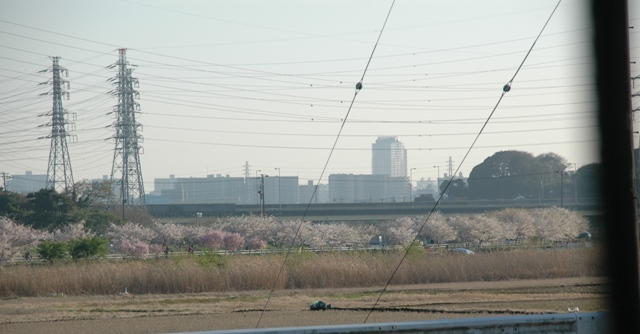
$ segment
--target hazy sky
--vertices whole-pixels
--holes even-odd
[[[127,58],[139,80],[143,148],[141,163],[147,192],[153,190],[154,177],[203,177],[209,173],[242,177],[247,160],[253,177],[258,169],[264,174],[299,175],[301,183],[318,180],[340,129],[392,1],[192,1],[14,1],[0,0],[0,171],[18,175],[28,171],[46,175],[50,143],[46,123],[51,120],[40,116],[52,109],[51,96],[38,96],[52,87],[38,84],[49,80],[52,73],[37,73],[51,66],[50,56],[61,56],[60,65],[69,70],[70,100],[62,101],[66,109],[77,116],[69,146],[75,181],[111,174],[114,147],[111,111],[117,100],[106,93],[113,88],[107,80],[116,74],[106,67],[118,61],[118,48],[127,48]],[[448,159],[466,175],[483,160],[500,150],[522,150],[536,154],[556,152],[578,167],[598,160],[592,71],[592,29],[587,1],[563,0],[466,161],[459,166],[467,150],[499,99],[503,85],[511,79],[558,1],[421,1],[397,0],[352,108],[322,181],[332,173],[371,174],[371,146],[378,136],[396,136],[406,147],[413,180],[433,178],[446,172]],[[638,57],[638,28],[630,32],[632,61]],[[638,9],[631,7],[629,25],[638,25]],[[640,74],[640,64],[631,65],[632,77]]]

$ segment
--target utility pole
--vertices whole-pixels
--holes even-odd
[[[260,209],[261,217],[265,217],[265,202],[264,193],[265,189],[264,182],[265,175],[261,173],[260,197]]]
[[[7,192],[6,181],[11,179],[11,175],[10,177],[9,173],[4,172],[0,172],[1,177],[2,175],[3,181],[3,190]]]
[[[634,150],[634,154],[633,155],[636,161],[634,161],[635,174],[636,184],[636,193],[640,193],[640,186],[637,181],[640,180],[640,163],[636,160],[640,154],[640,136],[638,142],[638,148]],[[631,78],[632,84],[631,98],[632,96],[632,102],[631,106],[633,106],[633,100],[640,100],[640,90],[635,92],[632,90],[637,89],[636,84],[636,80],[640,80],[640,75]],[[631,110],[632,116],[635,120],[636,112],[640,111],[640,107]],[[637,206],[640,207],[640,197],[637,201]],[[630,64],[635,65],[635,61]],[[634,29],[631,26],[630,29]]]
[[[137,131],[143,127],[136,120],[136,114],[140,114],[140,104],[134,101],[139,97],[139,93],[134,88],[138,87],[139,83],[137,79],[132,77],[133,68],[128,68],[129,63],[126,59],[126,49],[122,48],[119,52],[119,60],[107,68],[112,69],[117,67],[117,73],[115,77],[108,80],[114,84],[116,88],[108,93],[117,98],[118,102],[111,113],[115,114],[116,120],[113,124],[115,131],[114,137],[115,145],[111,176],[112,187],[120,186],[120,201],[123,206],[123,220],[124,218],[124,205],[135,206],[145,209],[146,203],[144,185],[139,156],[141,148],[139,143],[143,138]]]
[[[262,170],[256,170],[256,185],[258,188],[258,190],[257,203],[255,204],[260,205],[260,200],[262,195],[262,191],[261,187],[257,184],[258,182],[258,173]]]
[[[577,163],[569,163],[574,165],[574,188],[575,204],[577,210],[578,202],[578,180],[577,167]]]
[[[281,191],[281,172],[279,167],[278,167],[274,169],[277,170],[278,170],[278,194],[279,208],[279,212],[281,212],[282,208]]]
[[[52,95],[53,106],[51,111],[38,116],[51,116],[51,122],[42,126],[51,127],[51,131],[48,136],[39,138],[50,138],[51,140],[48,164],[46,187],[61,192],[69,193],[73,191],[74,183],[70,158],[68,150],[67,137],[77,138],[68,135],[66,131],[67,127],[73,128],[74,124],[68,121],[65,116],[70,114],[62,107],[62,95],[69,99],[69,93],[64,90],[64,86],[69,90],[69,81],[62,79],[62,73],[68,78],[68,70],[58,64],[61,57],[51,57],[53,64],[51,68],[40,71],[38,73],[51,72],[53,80],[40,83],[40,85],[52,84],[52,91],[39,95]],[[70,115],[75,118],[75,113]]]
[[[562,209],[563,205],[563,199],[564,187],[563,183],[564,169],[560,171],[560,206]]]

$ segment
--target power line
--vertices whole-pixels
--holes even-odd
[[[451,176],[451,178],[443,190],[438,199],[425,219],[414,239],[405,252],[403,256],[380,293],[374,304],[369,311],[364,321],[365,324],[369,317],[378,304],[383,294],[385,293],[393,278],[406,258],[418,237],[426,225],[426,224],[442,199],[447,190],[452,183],[455,174],[457,174],[461,167],[464,163],[495,112],[500,104],[505,94],[511,90],[511,85],[537,42],[544,30],[556,11],[562,0],[559,0],[528,51],[511,79],[505,84],[496,104],[479,131],[476,137],[468,148],[456,170]]]
[[[370,56],[361,78],[355,87],[356,89],[343,121],[330,152],[327,158],[323,169],[318,180],[322,179],[327,168],[332,155],[334,151],[347,120],[352,107],[358,94],[363,87],[363,82],[369,65],[373,57],[378,44],[395,3],[395,0],[394,0],[391,5]],[[276,285],[279,278],[282,274],[284,267],[294,245],[300,233],[302,225],[302,222],[306,216],[310,206],[318,190],[319,182],[317,182],[312,195],[306,208],[302,218],[299,223],[295,234],[291,243],[288,248],[284,259],[266,302],[259,317],[256,327],[257,328],[271,298]]]

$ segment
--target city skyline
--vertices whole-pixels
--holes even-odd
[[[504,84],[510,79],[555,6],[556,1],[494,2],[487,6],[470,1],[430,4],[410,0],[395,4],[347,121],[342,123],[391,3],[387,1],[310,3],[282,2],[282,8],[255,1],[238,3],[125,1],[108,4],[65,1],[54,4],[42,1],[36,6],[21,2],[0,2],[0,34],[3,56],[0,60],[0,135],[0,171],[14,175],[46,173],[49,142],[42,138],[52,129],[40,126],[48,120],[37,116],[51,111],[51,98],[38,96],[48,89],[38,84],[52,79],[40,71],[51,66],[50,56],[60,57],[60,65],[69,70],[70,100],[62,100],[64,108],[77,115],[72,133],[79,140],[69,145],[75,180],[99,178],[110,173],[113,156],[113,120],[110,116],[116,101],[107,94],[112,88],[107,80],[116,74],[105,67],[117,61],[119,48],[128,48],[127,56],[139,81],[143,150],[141,161],[147,194],[153,189],[153,180],[172,174],[182,177],[214,174],[245,176],[245,160],[250,162],[250,172],[300,176],[300,182],[326,183],[330,173],[367,174],[371,169],[370,147],[377,137],[397,137],[407,148],[407,168],[413,172],[413,180],[441,177],[450,157],[465,175],[490,155],[501,150],[519,150],[539,154],[553,151],[578,167],[599,160],[591,64],[591,29],[586,2],[562,2],[466,161],[459,164],[500,96]],[[632,61],[638,50],[638,33],[630,32]],[[637,11],[630,7],[631,25],[637,21]],[[633,76],[640,74],[636,65],[631,66]]]

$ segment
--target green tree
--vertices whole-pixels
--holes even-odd
[[[535,159],[533,155],[527,152],[517,151],[502,151],[494,154],[472,169],[468,181],[470,194],[472,198],[483,199],[510,199],[522,195],[526,197],[531,196],[534,191],[525,185],[521,184],[523,176],[530,176],[533,172],[532,166],[535,166]]]
[[[530,152],[515,151],[500,151],[489,157],[480,164],[474,167],[470,174],[468,181],[470,196],[477,199],[511,199],[521,196],[528,198],[559,198],[561,193],[560,183],[561,177],[561,172],[565,170],[567,162],[564,158],[554,153],[546,153],[534,157]],[[564,182],[569,183],[568,177]]]
[[[153,218],[146,212],[142,208],[138,207],[125,207],[125,221],[123,221],[123,224],[127,222],[131,222],[135,224],[147,227],[153,226]],[[118,212],[119,215],[122,212]]]
[[[77,221],[77,217],[74,217],[75,211],[75,206],[73,201],[68,197],[58,193],[53,189],[43,189],[34,193],[27,194],[28,203],[27,207],[30,212],[28,218],[28,224],[38,229],[44,229],[53,230],[71,222]]]
[[[123,224],[120,216],[118,216],[115,212],[104,209],[84,209],[79,212],[80,218],[85,221],[85,228],[90,230],[100,235],[104,235],[111,224],[119,226]]]
[[[27,213],[25,209],[27,205],[27,201],[26,197],[20,194],[2,190],[0,193],[0,216],[5,216],[10,217],[16,221],[23,222]]]
[[[417,197],[416,197],[414,201],[417,202],[435,202],[435,198],[434,198],[433,194],[429,193],[430,194],[421,194]]]
[[[543,183],[541,187],[538,181],[538,192],[543,191],[541,197],[546,199],[551,198],[559,198],[565,194],[564,192],[570,182],[570,178],[565,173],[562,178],[560,174],[565,172],[567,164],[566,159],[554,153],[547,153],[536,156],[535,161],[534,170],[531,172],[538,174],[542,183]],[[564,188],[561,188],[561,181],[562,183]]]
[[[75,183],[71,197],[76,204],[77,207],[82,209],[89,208],[105,208],[109,200],[113,198],[114,194],[111,185],[110,181],[106,180],[102,181],[97,181],[83,180]]]
[[[68,249],[70,254],[73,259],[78,259],[98,257],[103,257],[107,254],[109,249],[108,244],[108,239],[102,238],[96,236],[96,237],[76,239],[68,241]]]
[[[602,179],[602,167],[600,163],[593,163],[582,166],[578,169],[576,174],[578,197],[580,199],[584,198],[589,199],[595,199],[599,198],[601,193],[600,186]]]
[[[455,199],[465,199],[469,197],[469,189],[467,183],[462,179],[454,179],[449,186],[449,180],[444,180],[440,186],[440,193],[443,194],[446,188],[446,194],[448,198]]]
[[[58,241],[49,241],[45,240],[40,242],[36,249],[36,250],[42,259],[52,262],[56,260],[62,260],[67,257],[67,253],[68,247],[67,243]]]

